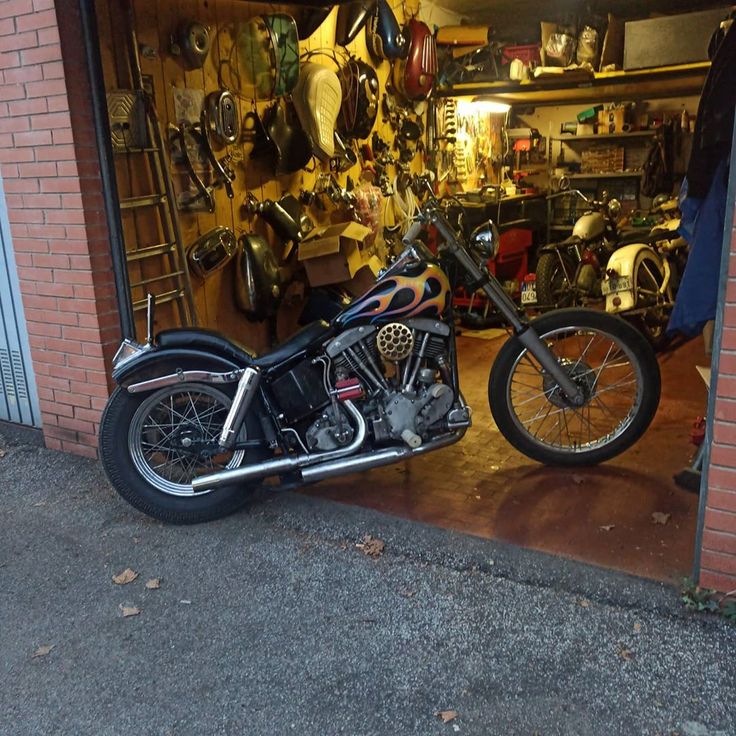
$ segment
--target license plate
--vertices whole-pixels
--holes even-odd
[[[630,291],[632,287],[631,277],[627,276],[623,276],[619,277],[609,277],[604,280],[601,287],[602,293],[604,296],[606,295],[623,291]]]
[[[521,305],[537,304],[536,285],[536,281],[534,280],[523,281],[521,288]]]

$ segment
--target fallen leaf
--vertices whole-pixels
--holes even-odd
[[[0,448],[0,459],[4,458],[6,456],[7,452],[5,449]]]
[[[653,523],[658,524],[666,525],[671,517],[670,513],[657,512],[653,512],[651,516],[652,516]]]
[[[618,655],[624,660],[629,661],[635,656],[635,652],[632,650],[620,644],[618,651]]]
[[[373,558],[377,558],[382,555],[385,547],[384,541],[380,539],[372,537],[370,534],[366,534],[361,542],[354,545],[366,555]]]
[[[130,617],[139,615],[141,613],[141,609],[135,606],[126,606],[122,604],[119,607],[122,613],[122,617]]]
[[[612,524],[608,524],[610,525],[603,525],[599,527],[602,531],[604,531],[608,532],[614,529],[616,525]]]
[[[574,483],[578,485],[582,484],[585,482],[585,478],[583,476],[576,474],[572,474],[571,478],[573,482]]]
[[[54,644],[46,644],[38,647],[33,653],[32,658],[43,657],[48,655],[55,646]]]
[[[637,634],[641,632],[642,628],[642,624],[637,622],[633,624],[633,632]]]
[[[581,598],[576,601],[579,606],[584,608],[588,608],[590,605],[590,601],[584,598]]]
[[[124,585],[133,582],[137,578],[139,574],[135,571],[130,568],[126,568],[126,569],[117,575],[112,576],[112,581],[117,585]]]
[[[160,589],[161,579],[159,578],[153,578],[148,580],[145,584],[145,588],[151,590]]]
[[[458,712],[455,710],[445,710],[441,711],[437,711],[434,715],[442,720],[443,723],[448,723],[452,721],[458,717]]]

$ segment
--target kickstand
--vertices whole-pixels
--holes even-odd
[[[700,490],[701,476],[705,450],[705,443],[703,442],[700,446],[695,456],[691,465],[677,473],[673,477],[675,484],[687,491],[694,493],[699,494]]]

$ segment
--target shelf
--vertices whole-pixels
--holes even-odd
[[[601,179],[624,178],[641,178],[642,172],[640,171],[627,171],[623,172],[591,173],[580,173],[568,174],[567,178],[571,180],[578,179]]]
[[[638,139],[655,136],[656,131],[654,128],[649,130],[637,131],[626,133],[603,134],[597,135],[593,134],[589,135],[571,135],[566,136],[552,137],[551,140],[566,143],[571,143],[581,141],[599,141],[629,139]]]
[[[456,85],[452,88],[438,89],[436,93],[439,97],[487,96],[497,101],[512,104],[552,105],[569,103],[631,100],[637,98],[650,99],[700,94],[711,62],[698,63],[661,67],[643,70],[596,73],[593,77],[582,78],[576,74],[574,78],[557,77],[545,80],[526,80],[519,82],[473,82]]]

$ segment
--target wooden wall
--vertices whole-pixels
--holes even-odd
[[[219,89],[217,64],[232,53],[233,39],[230,31],[234,23],[264,13],[283,12],[300,13],[301,9],[231,0],[132,0],[139,43],[157,51],[155,56],[141,59],[142,73],[151,77],[162,130],[175,121],[173,91],[177,86],[203,90],[207,93]],[[261,165],[249,160],[250,143],[237,144],[243,163],[236,166],[237,177],[233,185],[235,197],[229,201],[222,186],[215,190],[216,209],[214,213],[180,213],[180,223],[185,245],[217,225],[225,225],[236,232],[257,232],[266,236],[278,252],[279,246],[269,228],[258,218],[250,218],[240,209],[245,196],[250,191],[258,200],[277,199],[287,190],[297,194],[301,188],[310,189],[319,172],[328,170],[327,165],[317,163],[313,172],[301,171],[293,175],[277,177]],[[236,310],[233,298],[233,279],[235,270],[234,261],[204,282],[192,275],[199,325],[218,330],[258,350],[266,349],[268,341],[266,325],[250,323]],[[100,36],[100,43],[107,90],[131,87],[125,45],[125,17],[120,0],[96,0]],[[170,38],[179,21],[195,18],[209,26],[214,41],[203,68],[186,72],[180,60],[169,53]],[[127,250],[162,241],[153,211],[123,212]],[[142,161],[132,155],[117,157],[116,174],[121,197],[148,193],[151,185]],[[300,43],[301,51],[335,48],[334,38],[337,12],[335,8],[320,28],[306,41]],[[299,304],[284,304],[279,319],[279,334],[282,339],[294,330]],[[240,99],[240,121],[254,106],[261,115],[272,101]],[[362,31],[347,50],[369,62],[364,35]],[[176,314],[170,306],[159,311],[158,329],[177,324]],[[385,61],[376,66],[382,93],[391,68]],[[375,128],[388,141],[393,141],[393,133],[380,114]],[[394,10],[400,23],[404,20],[407,4],[394,0]],[[348,174],[357,183],[361,171],[359,165],[339,177],[343,183]],[[312,60],[334,69],[334,62],[321,54]],[[131,264],[129,271],[132,282],[142,277],[139,270]],[[330,214],[321,214],[313,208],[310,212],[314,219],[323,219]],[[143,333],[143,314],[137,313],[138,332]],[[150,270],[162,267],[149,263],[143,277],[150,277]],[[416,156],[413,167],[421,166],[420,155]],[[140,289],[133,298],[141,298]]]

